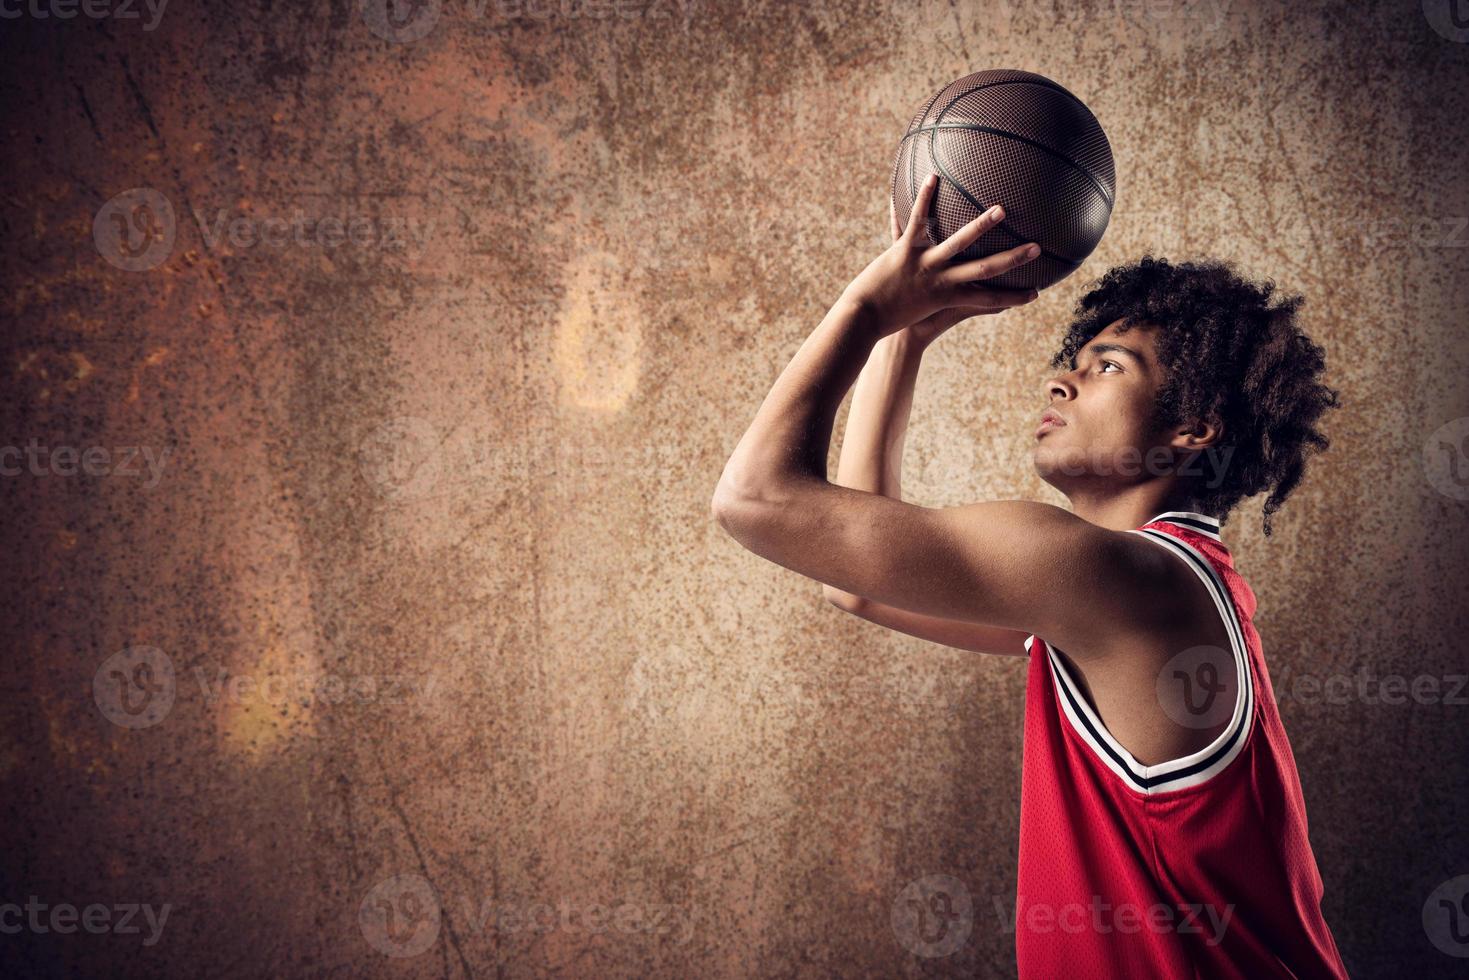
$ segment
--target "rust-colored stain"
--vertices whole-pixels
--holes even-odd
[[[1329,921],[1354,976],[1452,976],[1461,964],[1425,926],[1425,911],[1469,865],[1462,826],[1469,768],[1465,694],[1467,371],[1469,49],[1426,4],[1260,3],[639,0],[620,4],[397,3],[335,4],[132,4],[143,16],[38,17],[34,3],[4,22],[4,407],[7,659],[0,744],[0,806],[7,829],[0,902],[67,907],[136,905],[142,930],[0,932],[4,976],[1012,976],[1023,668],[884,632],[827,606],[818,586],[745,553],[709,520],[709,498],[723,462],[780,370],[842,289],[887,242],[887,165],[916,101],[971,70],[1011,66],[1055,77],[1094,109],[1116,152],[1119,202],[1106,237],[1080,272],[1025,309],[956,329],[927,356],[908,443],[905,495],[932,505],[1011,496],[1060,502],[1026,463],[1046,362],[1086,281],[1143,253],[1218,256],[1307,296],[1305,320],[1343,397],[1325,454],[1264,539],[1253,500],[1224,528],[1260,603],[1258,623],[1302,776]],[[893,920],[909,884],[934,874],[958,881],[971,898],[968,938],[947,956],[927,958]],[[1362,673],[1435,681],[1434,698],[1328,700],[1307,682]]]

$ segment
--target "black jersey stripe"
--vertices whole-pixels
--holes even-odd
[[[1239,722],[1234,726],[1226,742],[1208,757],[1180,770],[1151,776],[1139,775],[1128,762],[1113,749],[1108,738],[1103,737],[1092,725],[1086,712],[1082,711],[1072,687],[1072,682],[1063,664],[1050,653],[1053,668],[1064,676],[1065,682],[1059,686],[1072,707],[1073,717],[1081,722],[1091,736],[1091,743],[1102,750],[1112,759],[1131,782],[1143,791],[1151,791],[1166,784],[1181,781],[1210,768],[1232,751],[1235,745],[1248,730],[1251,711],[1248,703]]]
[[[1174,517],[1170,518],[1165,518],[1166,522],[1177,524],[1181,526],[1208,533],[1217,533],[1220,527],[1216,524],[1211,526],[1195,519],[1183,517]]]

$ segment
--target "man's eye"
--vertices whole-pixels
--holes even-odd
[[[1118,370],[1121,370],[1119,365],[1115,362],[1108,360],[1104,360],[1100,362],[1103,368],[1110,366],[1118,368]],[[1099,373],[1106,373],[1104,370]]]

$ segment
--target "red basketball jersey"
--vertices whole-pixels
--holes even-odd
[[[1184,559],[1210,590],[1227,627],[1239,684],[1228,724],[1211,745],[1186,757],[1149,766],[1138,763],[1108,732],[1053,646],[1033,635],[1025,643],[1030,655],[1026,696],[1017,901],[1015,916],[1017,958],[1021,980],[1116,978],[1343,978],[1346,970],[1320,908],[1323,887],[1307,836],[1307,817],[1294,759],[1276,706],[1258,635],[1250,622],[1257,602],[1220,539],[1217,518],[1170,510],[1134,530]]]

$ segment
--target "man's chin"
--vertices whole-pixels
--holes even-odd
[[[1034,446],[1033,464],[1038,475],[1049,484],[1060,489],[1074,485],[1080,480],[1116,480],[1129,483],[1171,473],[1171,460],[1155,461],[1152,457],[1154,450],[1147,452],[1131,446],[1076,444],[1048,438]]]
[[[1085,455],[1072,452],[1066,452],[1060,447],[1041,442],[1034,447],[1032,458],[1036,473],[1048,482],[1054,483],[1055,478],[1063,479],[1068,475],[1075,475],[1076,464]]]
[[[1034,447],[1032,460],[1035,470],[1044,481],[1058,489],[1063,489],[1081,479],[1098,475],[1099,471],[1106,472],[1105,468],[1101,467],[1095,453],[1089,451],[1084,447],[1066,444],[1060,440],[1048,438]]]

